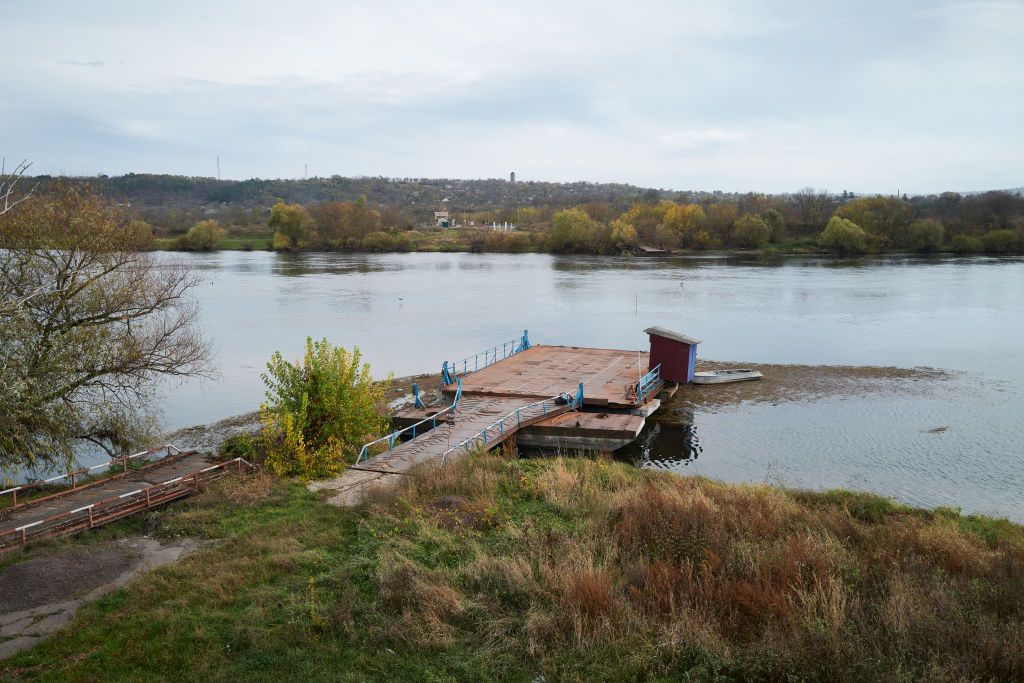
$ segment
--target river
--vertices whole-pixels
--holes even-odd
[[[202,423],[253,410],[262,398],[261,370],[274,350],[297,358],[307,335],[360,348],[378,377],[392,371],[398,376],[437,370],[443,359],[463,356],[528,331],[533,342],[632,349],[648,343],[638,330],[658,324],[702,339],[700,357],[787,364],[925,366],[955,371],[941,391],[911,395],[863,395],[770,404],[738,405],[697,412],[686,435],[650,433],[626,455],[643,464],[735,482],[768,482],[816,489],[838,486],[869,490],[922,506],[945,505],[1024,520],[1024,259],[883,257],[846,260],[812,257],[635,259],[538,255],[406,254],[402,255],[276,254],[260,252],[222,252],[184,256],[204,279],[198,292],[204,333],[213,343],[221,377],[214,381],[192,382],[169,389],[163,415],[168,428]]]

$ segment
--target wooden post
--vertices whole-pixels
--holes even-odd
[[[17,506],[17,490],[19,489],[15,488],[13,492],[13,500],[12,507]]]
[[[150,507],[150,499],[151,487],[149,487],[145,489],[146,493],[146,508]]]

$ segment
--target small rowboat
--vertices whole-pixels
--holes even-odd
[[[693,384],[714,384],[759,379],[763,377],[762,372],[747,368],[739,368],[737,369],[731,369],[711,371],[694,372]]]

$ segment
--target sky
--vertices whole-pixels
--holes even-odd
[[[82,175],[146,172],[216,177],[218,155],[222,178],[382,175],[392,177],[496,178],[515,170],[519,180],[622,182],[664,189],[785,192],[808,186],[840,191],[925,193],[1021,187],[1024,178],[1024,0],[973,2],[795,0],[791,1],[543,2],[401,2],[227,1],[49,0],[5,2],[0,3],[0,152],[8,161],[29,158],[35,173]]]

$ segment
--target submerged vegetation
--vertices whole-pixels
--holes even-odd
[[[300,485],[266,475],[218,485],[204,495],[153,514],[145,524],[159,536],[199,535],[221,541],[179,562],[141,577],[117,593],[84,607],[64,633],[2,664],[0,676],[8,680],[164,677],[183,670],[209,680],[271,679],[336,680],[579,680],[1019,680],[1024,672],[1024,528],[1007,522],[906,508],[875,496],[845,492],[793,492],[765,486],[733,486],[641,470],[603,458],[532,460],[478,454],[444,468],[418,470],[398,489],[351,510],[326,505]]]

